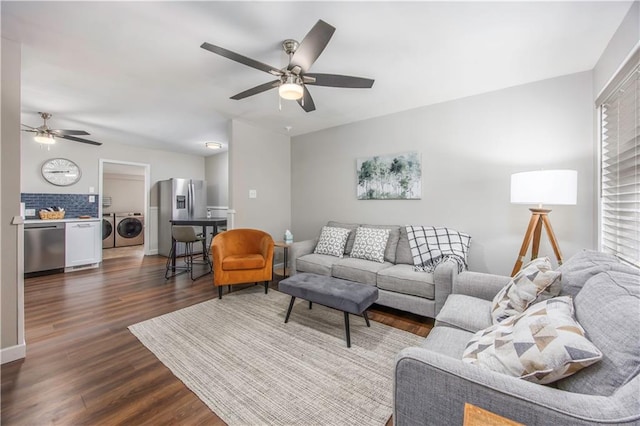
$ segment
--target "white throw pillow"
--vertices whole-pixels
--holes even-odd
[[[354,244],[350,256],[353,258],[357,258],[384,263],[384,255],[387,243],[390,233],[389,229],[358,227],[356,231]]]
[[[333,227],[323,226],[319,240],[314,251],[314,253],[334,256],[342,258],[344,254],[345,247],[350,231],[349,229]]]
[[[543,301],[532,306],[523,313],[509,318],[476,333],[467,345],[463,355],[463,361],[487,369],[540,384],[548,384],[569,376],[601,359],[603,355],[586,337],[583,329],[575,319],[572,300],[568,295]]]
[[[512,316],[524,312],[535,301],[542,301],[537,299],[545,290],[549,289],[548,294],[546,298],[558,296],[561,287],[555,283],[560,281],[561,272],[557,271],[553,271],[548,257],[534,259],[522,267],[522,268],[511,280],[493,299],[491,315],[494,325]]]

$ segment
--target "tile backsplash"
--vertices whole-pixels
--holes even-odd
[[[38,211],[53,206],[65,208],[65,218],[75,218],[82,215],[88,215],[94,217],[98,217],[98,201],[100,198],[98,194],[61,194],[39,193],[21,193],[21,202],[25,202],[25,209],[35,209],[35,216],[28,216],[27,219],[39,218]],[[95,197],[93,202],[88,201],[90,196]]]

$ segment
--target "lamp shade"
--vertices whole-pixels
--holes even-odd
[[[511,203],[520,204],[575,205],[577,202],[577,171],[573,170],[542,170],[528,172],[516,173],[511,175]]]

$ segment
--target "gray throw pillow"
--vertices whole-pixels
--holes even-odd
[[[341,258],[343,257],[345,247],[350,230],[343,228],[339,228],[324,226],[315,249],[313,253],[335,256]]]
[[[390,233],[390,229],[379,229],[360,227],[356,229],[355,241],[351,253],[351,258],[358,258],[383,263],[386,246]]]

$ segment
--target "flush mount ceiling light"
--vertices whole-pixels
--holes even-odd
[[[53,135],[49,133],[43,132],[38,132],[34,138],[35,141],[41,144],[52,145],[50,144],[55,144],[55,139]]]
[[[304,90],[301,83],[302,83],[300,78],[293,75],[289,75],[283,79],[283,83],[279,87],[279,94],[283,99],[290,100],[297,100],[302,98],[304,94]]]
[[[222,143],[216,142],[206,142],[205,144],[207,148],[216,150],[221,149],[222,149],[223,146]]]

